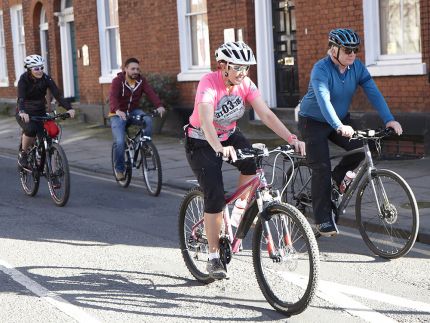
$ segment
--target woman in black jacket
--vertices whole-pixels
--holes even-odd
[[[30,55],[24,59],[24,67],[28,70],[21,75],[18,84],[18,94],[16,120],[23,130],[22,140],[21,144],[22,149],[19,155],[18,162],[23,168],[27,166],[27,150],[32,147],[37,133],[43,132],[43,122],[39,121],[30,120],[30,116],[45,116],[47,103],[45,98],[48,88],[59,103],[65,108],[73,119],[75,111],[67,100],[64,99],[57,86],[50,76],[43,72],[44,66],[44,58],[38,55]]]

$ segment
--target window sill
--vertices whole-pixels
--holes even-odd
[[[112,81],[117,75],[117,74],[122,71],[119,69],[117,70],[115,70],[111,71],[111,74],[107,74],[107,73],[99,77],[99,83],[102,84],[108,84],[112,83]]]
[[[376,64],[367,66],[367,68],[372,76],[391,76],[414,75],[427,75],[427,68],[425,63],[413,63],[399,64],[401,63],[393,64],[380,64],[378,61]]]
[[[99,83],[101,84],[105,84],[112,83],[113,78],[114,79],[116,75],[103,75],[105,76],[100,76],[99,79]]]
[[[9,87],[9,81],[7,80],[3,81],[0,81],[0,87]]]
[[[206,70],[191,71],[182,72],[177,75],[177,80],[178,82],[193,81],[200,81],[201,77],[211,71],[212,70],[208,69]]]

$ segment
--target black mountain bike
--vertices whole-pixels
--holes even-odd
[[[31,196],[35,196],[38,191],[41,176],[45,176],[48,182],[49,191],[52,199],[57,206],[64,206],[68,201],[70,194],[70,180],[69,167],[66,155],[59,143],[61,133],[52,138],[44,127],[44,131],[36,136],[35,143],[27,155],[28,167],[24,168],[18,165],[18,169],[20,177],[21,185],[26,195]],[[53,121],[57,119],[65,119],[71,116],[67,113],[57,114],[52,115],[40,116],[34,116],[30,117],[31,120],[42,121],[45,123],[49,121]],[[19,148],[21,151],[21,144]]]
[[[340,215],[344,213],[353,195],[357,191],[355,206],[356,223],[364,241],[371,251],[384,258],[393,259],[407,254],[412,248],[417,238],[419,225],[419,211],[413,191],[408,184],[399,174],[387,169],[379,169],[375,166],[369,146],[370,141],[374,141],[380,154],[380,140],[384,137],[394,134],[392,129],[385,129],[381,131],[372,130],[356,131],[352,139],[362,139],[363,147],[337,155],[332,155],[330,159],[339,158],[359,152],[364,152],[365,158],[359,168],[357,175],[342,194],[334,182],[332,186],[332,208],[338,221]],[[288,183],[283,195],[283,200],[297,207],[302,213],[307,214],[312,207],[311,182],[312,172],[306,160],[296,155],[294,164],[287,170],[287,177]]]
[[[118,184],[125,188],[129,186],[132,176],[133,168],[142,170],[143,181],[150,195],[154,196],[158,196],[160,193],[162,185],[162,171],[160,158],[156,147],[152,141],[151,137],[144,135],[145,125],[144,115],[140,115],[138,116],[129,116],[129,124],[126,128],[125,166],[124,179],[120,181],[115,174],[115,157],[114,153],[115,147],[115,143],[113,143],[111,157],[113,174]],[[129,127],[131,124],[139,126],[139,129],[135,135],[131,135]],[[152,117],[158,116],[158,112],[154,111],[149,115]]]

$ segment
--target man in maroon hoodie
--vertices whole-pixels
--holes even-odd
[[[117,76],[113,79],[110,91],[109,99],[110,105],[110,112],[109,114],[115,148],[114,159],[116,177],[119,181],[124,179],[125,163],[124,157],[125,147],[125,133],[126,125],[132,122],[126,116],[146,115],[145,114],[139,107],[140,98],[145,93],[153,104],[161,116],[165,111],[159,98],[147,81],[140,73],[139,61],[135,58],[128,58],[124,65],[124,71],[117,74]],[[146,136],[151,136],[152,132],[152,117],[146,116],[144,118],[146,124],[145,133]]]

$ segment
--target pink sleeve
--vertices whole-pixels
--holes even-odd
[[[196,108],[200,102],[209,103],[213,105],[215,105],[216,93],[215,87],[212,83],[209,77],[205,76],[200,80],[200,81],[197,88],[195,102],[195,104]]]
[[[260,96],[261,95],[258,89],[255,84],[250,80],[252,79],[247,78],[244,83],[245,87],[246,95],[246,101],[250,103],[251,102],[256,98]]]

